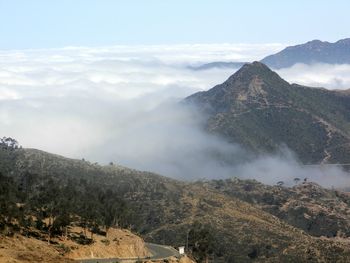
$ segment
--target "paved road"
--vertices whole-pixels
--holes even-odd
[[[180,256],[179,252],[175,249],[172,247],[154,244],[150,243],[146,243],[146,246],[153,256],[152,255],[151,259],[156,260],[168,258],[173,256],[178,257]]]
[[[177,250],[171,247],[167,246],[159,245],[150,243],[146,243],[146,245],[147,249],[151,252],[152,256],[147,258],[116,258],[90,259],[86,259],[76,260],[77,262],[82,263],[105,263],[126,262],[134,262],[140,259],[141,260],[148,260],[146,259],[155,260],[159,260],[168,258],[173,256],[178,257],[180,256]]]

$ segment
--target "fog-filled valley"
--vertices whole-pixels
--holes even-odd
[[[340,0],[331,2],[311,0],[307,1],[204,1],[118,0],[0,1],[0,263],[110,263],[123,262],[146,263],[348,263],[350,258],[350,40],[348,32],[350,1]]]
[[[238,69],[226,68],[213,68],[205,70],[192,70],[190,66],[213,61],[255,61],[284,47],[278,44],[248,45],[213,45],[134,46],[120,46],[91,48],[83,47],[74,47],[58,49],[28,50],[15,50],[1,51],[0,74],[1,105],[0,110],[1,134],[15,138],[25,147],[40,149],[69,157],[107,164],[111,162],[136,169],[150,171],[175,178],[188,180],[232,177],[253,178],[272,185],[281,180],[290,184],[296,176],[316,181],[327,187],[336,186],[343,186],[349,182],[346,173],[335,167],[303,167],[295,154],[282,145],[278,154],[252,154],[237,144],[228,142],[219,136],[207,132],[204,127],[206,116],[195,109],[182,103],[182,99],[198,91],[207,90],[224,81]],[[350,66],[321,64],[309,65],[298,64],[291,67],[278,70],[279,74],[289,82],[312,86],[320,86],[332,89],[345,89],[350,86]]]

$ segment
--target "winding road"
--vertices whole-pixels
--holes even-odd
[[[160,260],[169,258],[175,256],[173,257],[178,257],[180,256],[179,252],[175,249],[169,246],[160,245],[151,243],[146,243],[146,247],[150,252],[152,255],[151,257],[141,258],[102,258],[86,259],[82,259],[76,260],[77,262],[82,263],[101,263],[130,262],[134,262],[138,260]]]

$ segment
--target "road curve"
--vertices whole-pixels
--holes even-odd
[[[151,257],[141,258],[102,258],[84,259],[80,259],[76,260],[77,262],[82,263],[106,263],[125,262],[131,262],[139,260],[159,260],[166,259],[172,257],[178,257],[180,256],[177,250],[169,246],[160,245],[151,243],[146,243],[146,247],[150,252],[152,255]]]
[[[168,258],[173,256],[175,257],[179,257],[180,255],[178,251],[172,247],[168,246],[161,245],[149,243],[146,243],[146,245],[147,249],[151,252],[152,256],[151,255],[150,259],[155,260],[159,260]]]

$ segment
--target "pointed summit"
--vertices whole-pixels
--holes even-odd
[[[264,63],[257,61],[255,61],[251,63],[247,63],[242,66],[241,70],[266,70],[271,71]]]
[[[257,61],[253,61],[255,62],[244,64],[237,72],[237,73],[242,74],[268,74],[272,72],[272,70],[262,63]],[[235,73],[234,75],[236,75]]]
[[[226,96],[229,100],[233,101],[260,102],[266,104],[270,95],[276,98],[278,94],[283,93],[285,89],[291,85],[281,78],[277,73],[273,71],[267,66],[260,62],[256,61],[254,62],[245,64],[235,73],[226,80],[222,85],[218,85],[207,93],[211,96],[213,92],[215,93],[221,89],[222,96]]]
[[[231,76],[229,78],[227,81],[233,83],[231,82],[238,81],[249,81],[253,78],[259,78],[259,79],[268,81],[268,79],[277,79],[281,81],[285,81],[283,79],[279,77],[280,76],[269,68],[269,67],[262,63],[257,61],[253,61],[255,62],[245,64],[235,73]]]
[[[248,63],[244,65],[235,73],[231,76],[223,83],[205,92],[201,92],[194,94],[186,99],[186,101],[201,105],[207,109],[213,109],[217,112],[230,111],[236,111],[239,109],[250,107],[249,105],[253,105],[256,107],[265,107],[270,103],[285,103],[284,98],[284,93],[290,88],[290,84],[284,80],[276,73],[264,64],[256,61],[252,63]]]

